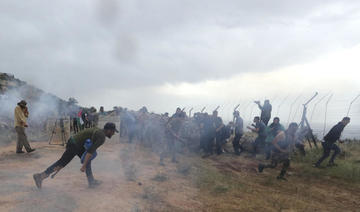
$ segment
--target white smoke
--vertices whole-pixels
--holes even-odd
[[[19,87],[14,86],[9,88],[3,92],[0,96],[0,103],[3,107],[0,107],[0,116],[1,130],[5,130],[1,134],[8,134],[13,133],[14,125],[14,110],[18,103],[22,100],[26,100],[29,113],[28,122],[29,127],[27,129],[28,134],[31,135],[30,138],[31,139],[39,138],[47,135],[46,128],[48,120],[55,118],[59,118],[62,112],[66,113],[67,102],[60,99],[53,95],[44,92],[32,86],[24,84]],[[12,136],[5,140],[9,142],[15,138]]]

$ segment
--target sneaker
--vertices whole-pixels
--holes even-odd
[[[207,153],[206,154],[202,156],[202,158],[206,158],[212,155],[213,154]]]
[[[40,173],[36,174],[35,175],[34,173],[33,178],[38,189],[41,189],[42,183],[42,178]]]
[[[34,149],[30,149],[30,150],[26,152],[30,153],[34,151],[36,150]]]
[[[94,180],[89,184],[89,188],[94,188],[100,185],[101,183],[102,185],[102,181],[98,180]]]
[[[260,173],[262,173],[264,168],[264,165],[263,164],[259,164],[258,167],[259,174]]]
[[[25,153],[25,152],[21,150],[22,151],[16,151],[16,154],[20,154]]]
[[[320,165],[319,165],[315,163],[312,165],[314,168],[320,168]]]
[[[277,180],[282,180],[287,181],[287,179],[283,176],[279,176],[281,175],[277,176]]]

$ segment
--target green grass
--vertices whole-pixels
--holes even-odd
[[[307,149],[307,157],[293,156],[291,164],[292,170],[289,170],[289,174],[288,181],[280,181],[276,179],[276,174],[278,174],[280,167],[275,170],[269,169],[265,172],[261,174],[252,172],[229,170],[221,166],[225,160],[230,163],[235,160],[243,161],[244,165],[249,162],[250,166],[254,165],[251,159],[241,157],[235,158],[225,158],[214,160],[193,160],[191,171],[186,177],[191,179],[195,186],[199,191],[199,199],[203,205],[204,211],[280,211],[284,210],[293,211],[348,211],[356,207],[358,186],[360,186],[359,159],[359,144],[350,147],[348,145],[346,149],[351,149],[346,158],[342,157],[337,158],[336,162],[339,166],[320,169],[312,167],[313,162],[317,160],[322,155],[322,148],[316,149]],[[339,197],[338,191],[347,197],[341,202],[331,201]],[[328,163],[324,160],[324,166]]]
[[[339,144],[339,146],[342,150],[342,151],[335,160],[335,163],[339,166],[331,167],[326,167],[328,161],[333,153],[333,150],[329,157],[321,164],[321,168],[315,168],[311,165],[316,162],[322,155],[323,151],[322,147],[310,149],[307,149],[306,156],[296,155],[292,157],[292,161],[294,166],[298,166],[301,171],[300,175],[304,176],[313,177],[328,177],[340,179],[345,180],[348,182],[360,183],[360,166],[359,162],[360,150],[360,142],[350,142],[345,144]]]
[[[200,190],[210,191],[211,194],[216,195],[222,194],[234,191],[244,190],[246,185],[242,183],[237,175],[231,172],[220,172],[216,167],[206,166],[198,164],[195,172],[193,173],[195,184]]]

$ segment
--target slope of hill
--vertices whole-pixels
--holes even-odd
[[[23,99],[27,101],[30,114],[29,120],[29,133],[35,136],[42,130],[45,129],[45,123],[47,118],[56,116],[67,107],[68,103],[64,100],[35,87],[14,77],[13,75],[5,73],[0,73],[0,141],[0,145],[9,142],[14,139],[13,124],[13,119],[14,109],[18,102]]]

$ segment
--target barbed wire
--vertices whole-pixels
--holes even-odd
[[[322,93],[311,102],[307,106],[309,112],[307,114],[315,136],[320,138],[330,130],[330,128],[339,122],[344,116],[350,116],[351,122],[345,129],[343,133],[343,137],[350,138],[360,138],[360,95],[356,94],[351,98],[345,97],[342,95],[329,92],[325,93]],[[300,122],[302,116],[302,112],[301,108],[307,99],[312,94],[308,93],[299,93],[296,95],[291,95],[289,94],[285,96],[276,95],[271,98],[263,98],[265,99],[269,99],[273,109],[272,112],[272,118],[279,117],[282,124],[286,126],[292,122]],[[254,102],[254,99],[236,99],[232,100],[227,100],[222,103],[216,104],[215,103],[206,105],[206,112],[210,113],[220,104],[219,115],[223,118],[224,122],[232,121],[232,114],[235,106],[239,104],[241,105],[237,109],[244,120],[244,124],[251,124],[254,116],[260,116],[261,111]],[[193,114],[200,111],[204,106],[199,105],[193,108]],[[191,109],[191,106],[186,107]]]

